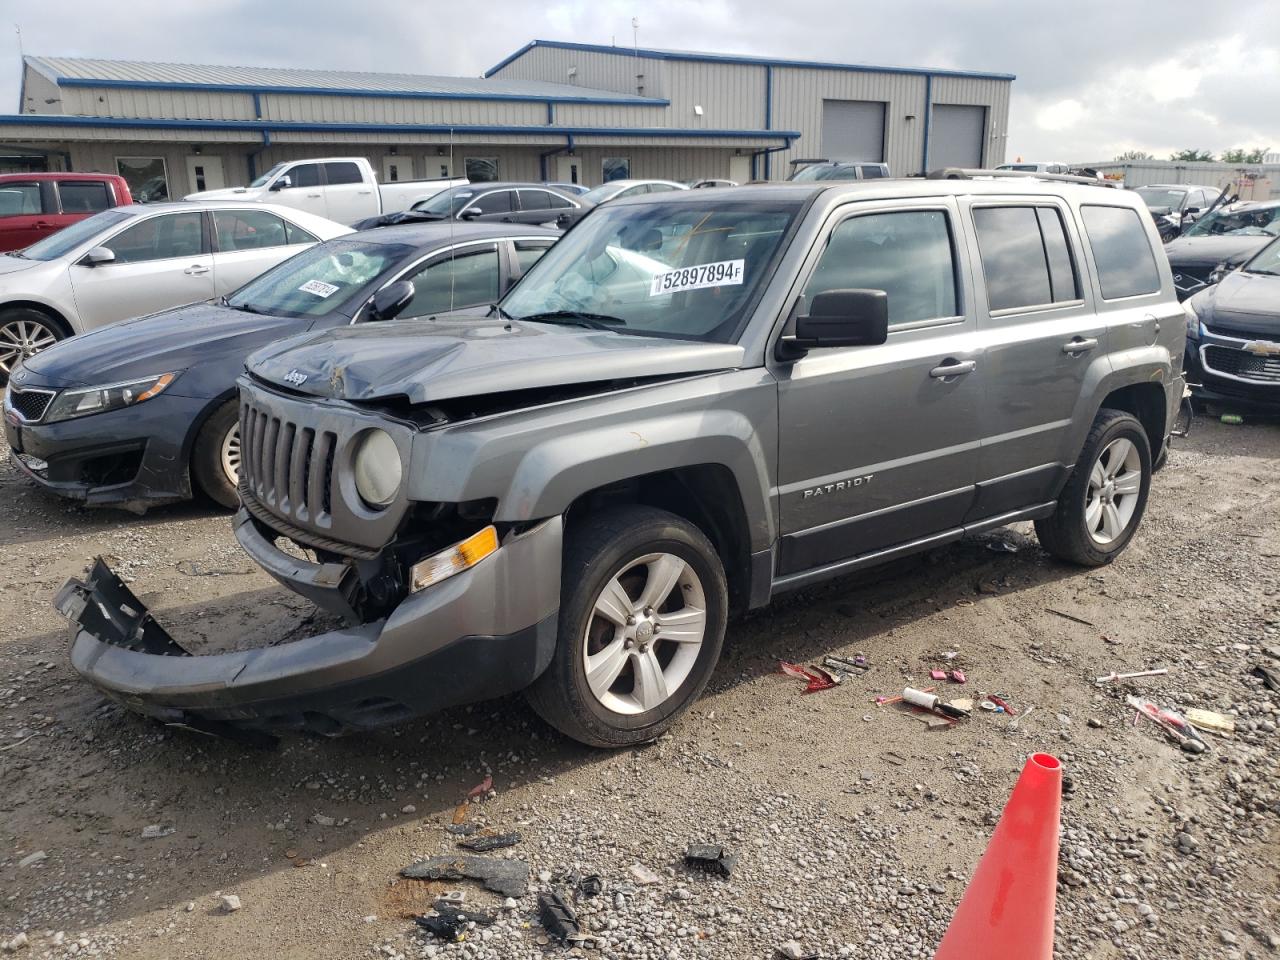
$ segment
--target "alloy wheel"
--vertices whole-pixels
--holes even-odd
[[[37,320],[15,319],[0,325],[0,373],[9,375],[18,361],[27,359],[58,341],[52,328]]]
[[[1141,458],[1137,446],[1127,438],[1119,437],[1103,448],[1090,473],[1086,499],[1085,522],[1090,537],[1099,545],[1108,545],[1123,535],[1127,530],[1136,512],[1143,479]]]
[[[241,461],[241,439],[239,426],[237,422],[224,436],[220,448],[220,463],[227,478],[233,487],[238,486]]]
[[[652,553],[630,561],[607,582],[596,599],[585,632],[582,657],[589,689],[600,705],[617,714],[634,715],[653,710],[675,695],[692,671],[705,639],[707,619],[705,589],[690,563],[670,553]]]

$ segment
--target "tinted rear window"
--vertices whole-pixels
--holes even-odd
[[[360,170],[356,163],[348,162],[331,162],[324,164],[326,178],[329,185],[334,185],[362,183],[362,178]]]
[[[989,309],[993,311],[1038,306],[1078,299],[1077,282],[1065,230],[1059,212],[1052,207],[1012,206],[973,209],[986,285]]]
[[[1115,299],[1154,293],[1160,290],[1160,279],[1155,257],[1138,211],[1123,207],[1084,205],[1081,210],[1089,243],[1093,253],[1104,299]]]

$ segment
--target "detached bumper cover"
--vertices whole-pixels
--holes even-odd
[[[192,656],[158,624],[123,582],[99,558],[84,578],[68,580],[53,603],[74,625],[71,664],[86,680],[133,711],[210,732],[235,729],[269,732],[304,730],[330,735],[385,726],[420,714],[511,693],[526,687],[548,666],[554,647],[558,616],[561,522],[557,517],[513,538],[475,567],[426,590],[407,596],[386,618],[271,647],[214,655]],[[266,570],[291,588],[298,578],[331,610],[346,602],[326,565],[308,564],[280,552],[250,523],[237,523],[237,536],[253,556],[275,554]]]

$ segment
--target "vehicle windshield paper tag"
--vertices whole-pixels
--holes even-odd
[[[301,291],[310,293],[322,298],[326,298],[338,291],[341,287],[321,281],[313,279],[301,285],[298,289]]]
[[[743,284],[745,260],[737,259],[681,268],[658,274],[652,278],[650,296],[658,296],[684,291],[724,285],[738,285]]]

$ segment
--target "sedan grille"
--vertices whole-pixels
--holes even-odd
[[[330,525],[332,508],[331,489],[337,438],[335,433],[298,425],[247,402],[241,408],[242,464],[243,484],[256,499],[278,516],[313,526],[326,527]]]
[[[1211,345],[1205,347],[1202,356],[1204,365],[1207,371],[1261,383],[1280,383],[1280,356],[1259,356],[1227,346]]]
[[[57,391],[31,388],[23,389],[10,385],[8,396],[11,407],[27,422],[35,422],[40,420],[46,412]]]

